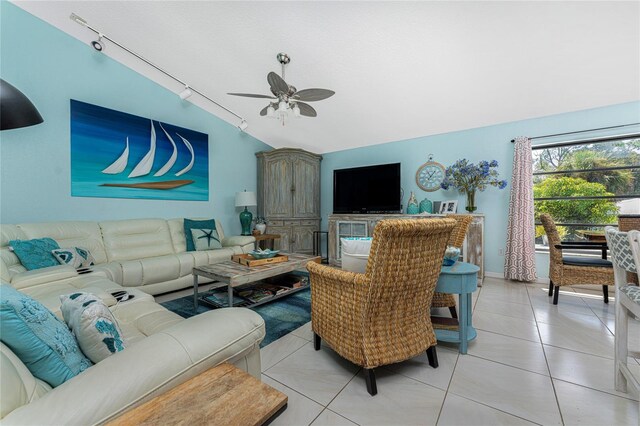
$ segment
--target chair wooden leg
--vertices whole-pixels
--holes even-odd
[[[456,319],[458,318],[456,308],[455,306],[454,306],[449,307],[449,308],[451,315],[452,318]]]
[[[314,333],[314,348],[316,351],[320,350],[321,346],[321,338],[318,334]]]
[[[556,285],[554,289],[553,304],[556,305],[558,304],[559,290],[560,286],[558,286]]]
[[[436,349],[436,345],[429,347],[426,352],[427,354],[429,365],[434,368],[438,368],[438,361]]]
[[[609,303],[608,290],[608,285],[604,285],[602,286],[603,292],[604,303],[607,304]]]
[[[551,297],[553,295],[554,285],[552,280],[550,280],[549,289],[549,291],[548,296]]]
[[[374,369],[364,369],[364,371],[366,383],[368,393],[372,396],[375,396],[377,393],[377,388],[375,376]]]

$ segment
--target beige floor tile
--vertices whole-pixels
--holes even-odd
[[[599,327],[603,322],[590,310],[586,310],[582,313],[578,313],[557,308],[556,306],[550,305],[545,306],[535,305],[533,309],[535,316],[537,322],[558,325],[564,324],[571,325],[576,325],[581,326],[585,324],[590,324]]]
[[[597,325],[588,324],[554,325],[550,324],[538,323],[538,328],[540,332],[541,338],[544,344],[577,351],[609,358],[613,358],[614,337],[603,324]]]
[[[457,348],[453,349],[445,348],[439,344],[436,349],[439,363],[439,367],[434,369],[428,363],[426,352],[420,355],[404,362],[388,365],[383,368],[398,373],[443,390],[447,390],[456,363],[459,355]]]
[[[311,322],[309,322],[304,325],[293,331],[292,330],[292,334],[293,334],[308,341],[312,341],[313,339],[313,332],[311,326]]]
[[[554,380],[554,385],[565,425],[636,425],[638,421],[638,403],[634,401],[558,380]]]
[[[312,424],[314,426],[357,426],[357,424],[351,421],[328,409],[325,409],[314,421]]]
[[[262,374],[262,382],[282,392],[288,396],[288,403],[287,407],[271,424],[275,426],[288,426],[309,425],[322,411],[324,407],[276,381]]]
[[[475,426],[493,426],[532,425],[536,424],[520,418],[456,395],[448,392],[438,422],[438,426],[457,426],[473,424]]]
[[[515,303],[480,297],[478,302],[475,308],[476,312],[480,311],[484,311],[522,319],[530,321],[535,321],[534,314],[532,309],[530,303],[523,304],[519,303]]]
[[[509,336],[528,340],[536,342],[540,341],[535,322],[506,316],[483,311],[476,311],[473,316],[473,324],[476,329],[488,331]]]
[[[309,342],[300,349],[265,371],[265,374],[321,404],[325,405],[329,403],[353,377],[359,368],[341,357],[324,344],[319,352],[313,349],[313,343]]]
[[[468,345],[468,354],[509,365],[515,367],[542,374],[549,375],[546,361],[541,343],[529,341],[499,334],[478,330],[478,337]]]
[[[377,369],[376,374],[378,394],[373,397],[367,392],[363,373],[358,374],[331,403],[328,408],[345,417],[361,425],[435,425],[446,393],[441,390],[406,377],[383,369]]]
[[[633,394],[629,393],[616,392],[614,385],[614,360],[549,346],[545,346],[545,351],[552,377],[558,379],[627,398],[634,399]],[[640,374],[640,366],[637,365],[633,366],[629,366]]]
[[[485,360],[472,356],[461,356],[458,361],[449,390],[450,392],[536,423],[547,425],[561,424],[561,419],[555,399],[550,377]]]
[[[298,337],[292,333],[290,333],[273,342],[261,349],[261,363],[263,372],[270,368],[283,359],[299,349],[303,346],[308,343],[308,340]]]

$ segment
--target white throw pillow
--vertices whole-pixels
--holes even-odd
[[[89,267],[95,264],[95,259],[88,250],[80,247],[71,247],[69,248],[60,248],[51,251],[60,264],[73,266],[76,269]]]
[[[122,351],[125,347],[123,334],[110,310],[99,298],[92,294],[79,292],[74,294],[60,296],[62,304],[61,309],[65,321],[75,336],[82,351],[93,363],[97,363],[117,352]]]
[[[216,229],[191,229],[194,244],[196,251],[218,249],[222,248],[222,246],[218,233]]]

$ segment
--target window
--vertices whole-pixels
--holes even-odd
[[[640,214],[640,133],[626,136],[588,139],[580,141],[539,145],[532,147],[534,164],[534,201],[536,221],[536,248],[545,249],[548,241],[539,220],[540,213],[549,213],[557,224],[561,239],[569,241],[604,240],[603,228],[608,225],[617,225],[617,214]]]

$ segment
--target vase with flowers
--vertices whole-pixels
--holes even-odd
[[[457,189],[462,193],[466,194],[467,200],[466,210],[470,212],[476,211],[475,196],[477,191],[484,191],[487,187],[493,186],[503,190],[507,185],[507,181],[499,179],[498,166],[498,162],[495,160],[488,161],[484,160],[477,163],[478,164],[471,163],[466,159],[462,159],[457,161],[446,169],[444,178],[441,184],[442,189],[448,190],[452,187]]]

